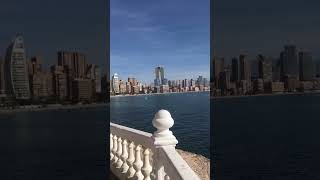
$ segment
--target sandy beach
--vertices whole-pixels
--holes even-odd
[[[26,112],[30,112],[43,111],[62,110],[67,110],[80,109],[84,109],[101,107],[105,107],[108,105],[105,103],[95,103],[91,104],[83,104],[67,105],[57,104],[47,105],[46,107],[42,107],[38,105],[34,105],[26,107],[20,106],[19,108],[11,109],[0,109],[0,114],[3,113],[9,113]]]
[[[265,94],[246,95],[229,96],[216,96],[210,98],[212,99],[221,99],[238,98],[244,98],[253,97],[270,96],[277,96],[294,95],[298,95],[315,94],[320,94],[320,91],[310,91],[306,92],[294,92],[288,93],[290,92],[282,93]]]

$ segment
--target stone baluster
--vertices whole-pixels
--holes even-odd
[[[127,144],[127,140],[125,139],[122,144],[123,145],[122,149],[122,153],[121,157],[123,164],[122,162],[121,171],[121,178],[125,180],[126,178],[126,174],[129,168],[128,163],[127,165],[128,153]]]
[[[141,146],[139,145],[138,144],[136,148],[135,161],[133,165],[136,172],[135,171],[134,179],[137,180],[143,180],[143,175],[141,171],[141,169],[143,165],[143,163],[141,159]]]
[[[113,157],[114,156],[112,152],[113,148],[113,134],[110,134],[110,161],[112,161]]]
[[[176,138],[173,134],[169,129],[170,128],[174,125],[174,121],[172,118],[170,113],[166,110],[161,109],[157,112],[154,117],[152,122],[153,126],[157,129],[153,134],[152,139],[153,137],[153,143],[155,147],[154,153],[153,168],[153,173],[155,174],[156,178],[157,179],[161,179],[161,180],[167,177],[169,178],[169,176],[165,175],[164,170],[164,165],[161,160],[162,159],[161,154],[161,149],[159,149],[163,146],[171,146],[175,147],[178,142]]]
[[[135,174],[135,170],[133,166],[133,164],[135,160],[134,147],[135,147],[134,142],[131,142],[129,145],[129,156],[127,160],[129,168],[127,174],[127,178],[129,179],[133,178],[134,174]]]
[[[120,138],[122,137],[118,138],[118,146],[117,153],[118,161],[116,163],[116,168],[118,171],[120,175],[120,169],[122,165],[123,162],[121,158],[122,152],[122,138]]]
[[[144,180],[151,180],[150,175],[152,171],[152,166],[150,164],[150,154],[149,149],[145,149],[144,154],[144,164],[143,162],[142,172],[144,176]]]
[[[118,146],[117,143],[118,137],[115,135],[114,134],[113,141],[113,148],[112,152],[114,157],[113,158],[113,163],[116,163],[118,159],[117,154],[117,150]]]

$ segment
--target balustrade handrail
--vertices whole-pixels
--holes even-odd
[[[184,160],[176,150],[175,147],[178,141],[169,129],[173,126],[174,122],[169,112],[165,110],[160,110],[155,116],[152,122],[153,126],[157,129],[153,134],[120,125],[114,123],[110,123],[110,167],[112,172],[120,179],[124,179],[149,180],[153,179],[158,180],[199,180],[199,178]]]
[[[112,123],[110,123],[110,132],[115,135],[125,137],[126,139],[142,145],[149,148],[152,148],[152,138],[151,140],[152,135],[153,134],[149,133],[135,129],[124,126],[118,124]]]

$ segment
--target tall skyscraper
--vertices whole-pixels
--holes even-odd
[[[164,68],[163,66],[159,66],[155,68],[155,76],[154,85],[156,86],[167,85],[168,81],[167,83],[167,80],[164,75]]]
[[[164,79],[164,67],[160,66],[159,66],[155,68],[155,74],[156,78],[159,78],[160,80]]]
[[[217,87],[218,87],[218,82],[220,78],[221,67],[219,62],[216,58],[215,56],[213,59],[212,65],[213,69],[213,78],[214,86]]]
[[[247,60],[245,55],[241,55],[239,56],[240,70],[240,80],[245,80],[249,81],[251,80],[251,76],[250,65],[249,61]]]
[[[92,64],[88,64],[86,72],[86,78],[90,79],[94,82],[93,85],[95,89],[94,93],[101,93],[101,82],[100,69],[98,65]]]
[[[39,56],[34,56],[36,57],[31,57],[28,68],[29,74],[30,89],[31,93],[33,99],[37,99],[41,97],[47,97],[53,95],[53,84],[52,86],[53,77],[52,73],[49,73],[43,72],[42,68],[43,58]]]
[[[92,80],[89,79],[77,78],[73,80],[72,83],[73,88],[72,88],[74,96],[73,95],[73,100],[76,101],[80,102],[81,101],[91,101],[93,97],[91,96],[93,95],[92,90]]]
[[[52,96],[54,92],[53,91],[53,85],[52,83],[53,77],[52,73],[47,73],[39,72],[41,73],[32,74],[34,75],[30,76],[30,82],[32,97],[35,99],[39,99],[37,98]]]
[[[237,58],[233,58],[232,61],[232,65],[231,80],[233,82],[235,82],[239,80],[239,67],[238,60]]]
[[[53,87],[52,87],[55,97],[61,100],[65,100],[66,99],[68,94],[67,81],[67,74],[65,71],[65,70],[64,66],[56,65],[52,66],[51,65],[51,70],[53,77]]]
[[[42,64],[43,62],[42,57],[38,56],[34,56],[36,57],[31,57],[29,64],[28,71],[30,75],[35,74],[41,72],[42,72]]]
[[[16,99],[30,99],[30,92],[28,74],[26,55],[23,36],[19,35],[18,35],[9,46],[7,49],[5,64],[5,78],[6,84],[7,94],[13,95]]]
[[[115,73],[112,77],[112,92],[118,94],[120,92],[119,87],[119,78],[117,73]]]
[[[73,80],[77,78],[84,78],[86,77],[86,73],[87,67],[85,55],[82,54],[77,52],[61,51],[60,51],[57,53],[58,57],[58,65],[60,66],[64,66],[65,71],[67,75],[67,85],[68,99],[72,99],[73,94],[72,85]]]
[[[285,46],[284,47],[284,51],[280,54],[281,64],[281,78],[283,79],[286,77],[295,78],[293,79],[298,79],[298,75],[299,71],[298,66],[298,62],[296,46],[292,45],[287,45]]]
[[[258,74],[259,79],[263,79],[265,81],[271,82],[272,80],[272,59],[268,57],[266,57],[260,54],[257,58],[258,62],[258,69],[259,73],[258,71],[259,76]]]
[[[86,74],[86,69],[87,67],[85,55],[82,54],[77,52],[59,51],[58,54],[58,65],[62,65],[67,67],[68,70],[70,75],[74,78],[84,78]]]
[[[220,72],[219,79],[219,83],[218,87],[221,89],[221,93],[224,95],[226,95],[228,92],[229,87],[230,89],[230,71],[227,69],[223,70],[225,71]]]
[[[5,68],[4,59],[3,61],[2,57],[0,57],[0,95],[5,95]]]
[[[313,79],[314,75],[314,69],[313,64],[312,57],[311,53],[302,51],[303,52],[299,52],[299,80],[302,81],[309,81]]]

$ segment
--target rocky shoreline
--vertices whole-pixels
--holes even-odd
[[[202,180],[210,180],[210,159],[198,154],[196,154],[178,149],[176,150],[192,169],[199,177]]]

